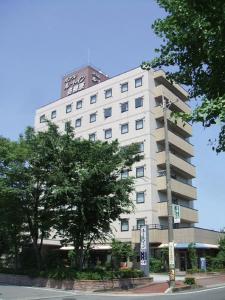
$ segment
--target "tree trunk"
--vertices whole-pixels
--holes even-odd
[[[37,267],[38,271],[41,271],[42,265],[42,259],[40,250],[38,246],[37,239],[35,238],[33,238],[33,247],[36,259]]]

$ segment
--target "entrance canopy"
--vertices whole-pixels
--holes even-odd
[[[199,243],[195,243],[194,246],[197,249],[218,249],[219,247],[218,245],[212,244]],[[174,245],[175,249],[187,249],[190,244],[191,243],[175,243]],[[157,248],[168,248],[168,244],[162,244]]]
[[[97,245],[98,244],[91,246],[91,250],[110,250],[113,248],[109,245],[103,245],[99,244]],[[65,250],[69,251],[70,250],[74,250],[74,247],[72,246],[64,246],[59,249],[61,250]]]

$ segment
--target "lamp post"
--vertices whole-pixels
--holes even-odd
[[[165,144],[165,148],[166,170],[166,176],[167,198],[168,220],[168,236],[169,258],[169,284],[170,288],[175,286],[175,265],[174,246],[174,242],[173,221],[173,210],[172,201],[171,182],[170,161],[169,143],[168,136],[168,131],[167,112],[168,104],[164,96],[165,95],[162,95],[163,103],[163,114],[164,122]]]

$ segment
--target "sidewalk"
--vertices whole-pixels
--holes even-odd
[[[196,278],[196,280],[197,284],[203,286],[203,287],[207,287],[215,285],[225,285],[225,274],[221,275],[208,275],[210,276]]]

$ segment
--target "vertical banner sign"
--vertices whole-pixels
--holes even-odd
[[[148,225],[145,225],[140,227],[140,267],[141,269],[144,273],[147,278],[149,275],[149,232]]]
[[[169,242],[169,262],[170,268],[174,268],[175,267],[175,263],[174,250],[174,242]]]
[[[181,216],[181,212],[180,205],[173,204],[173,211],[174,223],[180,223]]]

